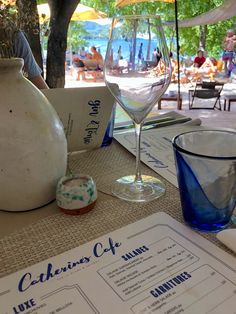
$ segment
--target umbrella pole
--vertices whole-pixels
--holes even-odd
[[[175,0],[175,22],[176,36],[177,54],[177,63],[178,71],[177,76],[178,92],[177,99],[178,97],[177,103],[178,101],[178,109],[182,109],[180,107],[180,89],[180,67],[179,52],[180,48],[179,43],[179,35],[178,18],[178,7],[177,0]]]

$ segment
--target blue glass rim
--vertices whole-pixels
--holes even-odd
[[[206,129],[208,130],[196,130],[192,131],[184,132],[175,136],[172,140],[172,144],[175,149],[184,154],[192,156],[199,157],[207,159],[218,160],[236,160],[236,155],[234,156],[211,156],[202,154],[198,154],[185,149],[177,144],[177,140],[182,136],[187,134],[200,133],[216,132],[227,133],[231,134],[236,136],[236,132],[228,130],[210,129]]]

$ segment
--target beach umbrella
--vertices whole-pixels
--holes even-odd
[[[78,4],[71,18],[72,21],[84,21],[97,19],[106,18],[107,16],[104,12],[98,11],[93,8],[86,6],[82,4]],[[48,4],[46,3],[44,4],[37,5],[38,15],[39,13],[40,22],[43,22],[50,19],[50,8]]]
[[[178,104],[180,100],[180,74],[179,70],[180,66],[179,57],[179,49],[180,49],[179,45],[179,41],[178,22],[178,9],[177,0],[116,0],[116,5],[117,7],[121,7],[132,4],[136,3],[147,2],[153,2],[157,1],[161,2],[174,3],[175,7],[175,21],[176,37],[177,55],[178,74]]]
[[[15,5],[16,0],[2,0],[1,3],[2,1],[2,5]]]
[[[80,4],[79,4],[75,10],[72,16],[71,20],[78,21],[94,20],[97,19],[106,18],[107,16],[105,13],[100,11],[96,10],[93,8]]]

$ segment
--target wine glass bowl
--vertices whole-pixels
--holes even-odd
[[[106,54],[104,70],[105,70],[105,82],[116,100],[130,117],[135,125],[136,143],[136,174],[126,176],[117,180],[112,187],[112,192],[118,197],[130,201],[143,202],[152,200],[161,196],[165,192],[165,187],[163,183],[155,177],[147,176],[141,176],[140,167],[140,140],[141,130],[144,120],[165,91],[170,83],[171,75],[171,66],[168,49],[166,43],[164,34],[159,16],[143,15],[141,16],[134,15],[130,16],[113,17],[111,31]],[[158,49],[161,54],[161,58],[159,61],[155,53]]]

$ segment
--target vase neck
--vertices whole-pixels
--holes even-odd
[[[0,74],[5,74],[3,75],[10,73],[22,73],[22,70],[24,63],[23,59],[19,58],[0,58]]]

